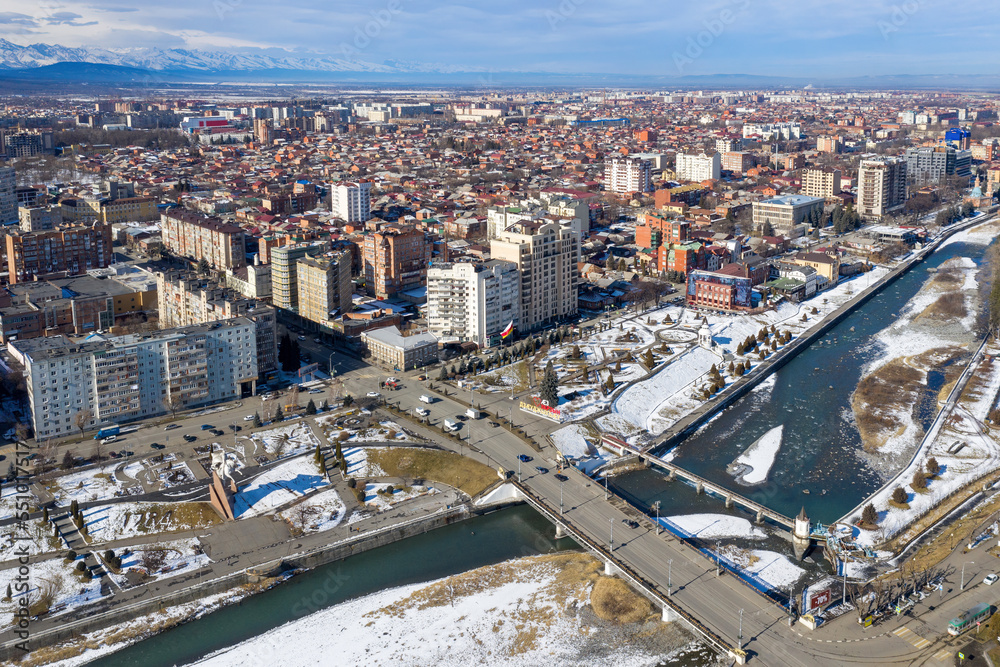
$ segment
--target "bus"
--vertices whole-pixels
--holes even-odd
[[[958,636],[987,618],[990,614],[992,605],[984,603],[976,606],[950,621],[948,627],[948,633],[953,636]]]
[[[94,437],[95,440],[99,439],[103,439],[113,435],[117,436],[120,432],[120,427],[116,425],[100,429]]]

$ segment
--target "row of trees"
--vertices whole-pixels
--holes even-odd
[[[298,341],[294,339],[286,332],[279,341],[278,350],[278,361],[283,371],[288,372],[293,372],[299,368],[300,356],[300,351]]]

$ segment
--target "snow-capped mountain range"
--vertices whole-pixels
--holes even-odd
[[[149,48],[145,47],[107,49],[94,47],[68,47],[41,43],[24,46],[0,38],[0,69],[29,69],[67,62],[79,62],[114,65],[158,71],[188,70],[209,72],[228,71],[290,70],[295,71],[397,73],[438,72],[442,73],[481,71],[481,68],[392,61],[387,61],[382,64],[323,55],[290,55],[277,57],[267,54],[263,49],[236,52]]]

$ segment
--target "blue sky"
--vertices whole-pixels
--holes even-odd
[[[709,0],[705,2],[657,2],[578,0],[504,0],[500,2],[433,2],[426,0],[323,1],[319,0],[171,0],[167,2],[88,2],[41,0],[41,4],[0,0],[0,36],[18,44],[55,43],[71,46],[186,48],[207,50],[261,48],[280,53],[339,55],[372,62],[391,60],[439,63],[471,69],[546,71],[565,73],[696,74],[741,73],[815,77],[900,74],[998,73],[995,32],[1000,19],[998,3],[948,3],[938,0],[882,0],[834,2],[814,0]]]

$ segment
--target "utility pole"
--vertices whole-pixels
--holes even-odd
[[[742,651],[742,625],[743,613],[744,611],[741,607],[739,614],[739,627],[738,644],[738,648]]]
[[[610,532],[609,551],[613,553],[614,547],[613,534],[614,518],[609,518],[610,528]]]
[[[658,535],[660,534],[659,511],[661,502],[657,499],[652,505],[656,513],[656,534]]]
[[[671,576],[672,572],[672,559],[668,559],[668,597],[672,597],[672,580]]]

